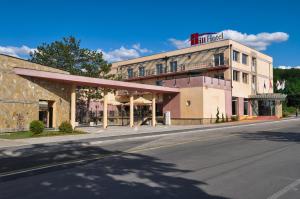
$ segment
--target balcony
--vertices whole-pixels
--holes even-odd
[[[167,66],[169,67],[164,67],[164,69],[161,73],[157,74],[155,69],[151,69],[145,70],[145,76],[139,76],[139,72],[138,69],[134,68],[133,71],[132,76],[128,76],[127,70],[123,71],[121,74],[122,79],[129,81],[133,81],[134,80],[151,78],[159,76],[160,77],[165,76],[169,76],[182,74],[186,74],[196,72],[200,72],[210,70],[218,70],[227,69],[229,66],[229,61],[230,60],[226,59],[223,61],[219,62],[215,62],[214,60],[202,62],[195,62],[184,64],[178,64],[177,66],[177,70],[175,71],[171,71],[170,69],[170,65]]]

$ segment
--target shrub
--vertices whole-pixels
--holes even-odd
[[[219,107],[217,107],[216,119],[216,123],[219,123],[220,121],[219,111]]]
[[[225,120],[224,115],[222,112],[222,120],[221,120],[224,124]]]
[[[34,134],[38,134],[42,133],[45,127],[43,123],[44,122],[42,122],[38,120],[35,120],[31,122],[30,125],[30,131],[34,133]]]
[[[73,128],[71,124],[69,122],[65,121],[64,122],[63,121],[59,127],[59,131],[67,133],[72,133],[73,132]]]
[[[284,111],[282,114],[282,117],[288,117],[289,115],[289,113]]]
[[[226,116],[226,122],[229,122],[229,119],[227,113]]]
[[[239,120],[239,116],[231,116],[231,121],[238,121]]]

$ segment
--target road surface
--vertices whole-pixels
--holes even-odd
[[[179,133],[162,136],[132,138],[122,141],[111,141],[95,142],[91,145],[75,143],[41,145],[23,149],[9,149],[0,151],[0,199],[23,198],[56,199],[63,198],[101,198],[114,199],[118,198],[127,199],[137,198],[144,199],[152,198],[171,199],[258,199],[262,198],[271,199],[300,199],[300,119],[219,128]]]

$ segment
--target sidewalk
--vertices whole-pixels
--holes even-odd
[[[128,138],[150,136],[161,135],[165,135],[175,133],[207,129],[224,127],[229,126],[236,126],[248,124],[262,123],[267,122],[273,122],[271,121],[261,121],[245,120],[243,121],[226,123],[203,125],[175,126],[159,126],[155,127],[147,126],[141,126],[133,128],[121,126],[110,126],[106,129],[104,129],[100,126],[96,127],[81,127],[76,129],[86,131],[88,134],[70,135],[56,136],[35,138],[31,138],[12,140],[0,139],[0,149],[16,147],[24,147],[32,145],[57,143],[74,141],[75,142],[105,141],[109,140],[124,139]]]

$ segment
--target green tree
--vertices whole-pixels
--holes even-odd
[[[108,74],[110,72],[111,66],[108,62],[103,59],[103,53],[99,52],[80,47],[80,41],[75,38],[71,36],[70,37],[66,37],[61,40],[53,42],[49,44],[44,43],[36,48],[38,50],[30,54],[30,61],[40,64],[56,68],[67,71],[74,75],[78,75],[92,77],[110,78],[114,77]]]
[[[300,70],[298,69],[276,69],[275,67],[274,72],[274,82],[273,84],[275,88],[274,89],[275,93],[276,92],[287,94],[287,101],[284,107],[285,109],[285,106],[292,107],[300,107]],[[285,89],[283,90],[277,90],[276,85],[277,81],[282,81],[285,80],[286,82]]]
[[[80,47],[80,40],[78,40],[74,37],[70,36],[71,37],[66,37],[61,40],[53,42],[49,44],[44,43],[37,47],[37,51],[30,54],[30,61],[40,64],[70,72],[70,74],[97,78],[114,79],[114,75],[109,74],[112,65],[103,59],[103,54],[100,52]],[[90,104],[91,99],[98,99],[102,98],[102,89],[90,87],[80,87],[77,92],[78,94],[78,101],[83,100],[86,105],[87,110],[89,110]],[[86,116],[88,117],[88,111]]]

